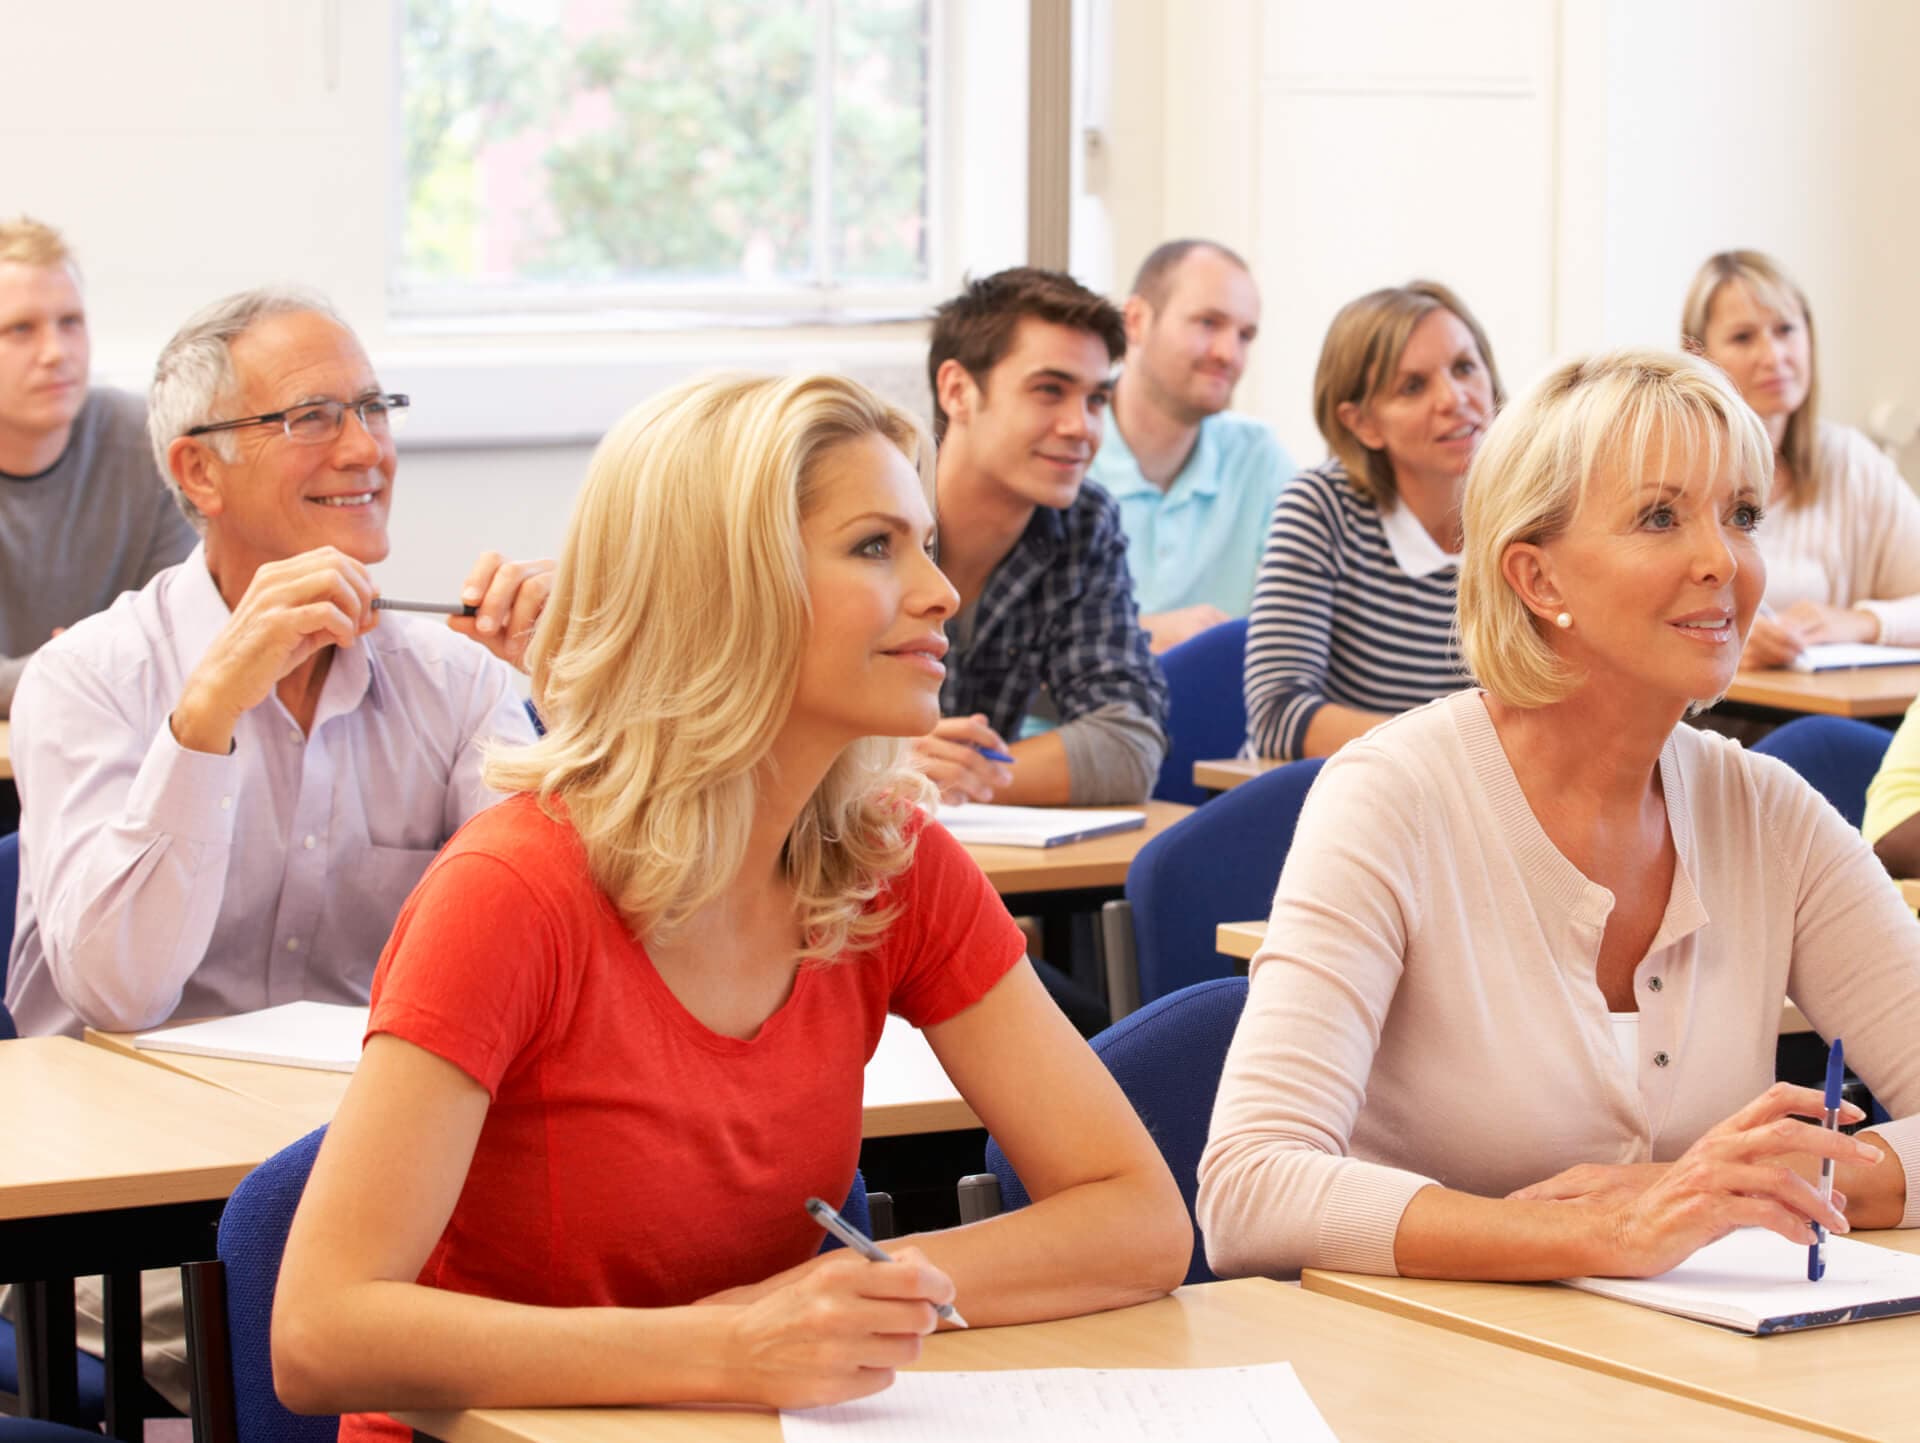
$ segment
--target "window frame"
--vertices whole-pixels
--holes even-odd
[[[385,260],[385,300],[389,334],[402,337],[576,333],[637,333],[720,329],[871,325],[922,318],[957,286],[956,257],[964,251],[959,229],[965,178],[955,134],[961,120],[949,78],[953,64],[966,50],[964,6],[951,0],[928,0],[926,117],[927,275],[925,281],[839,284],[805,280],[604,284],[522,283],[481,288],[448,284],[408,287],[401,280],[408,205],[402,94],[407,0],[397,0],[389,7],[393,49],[391,181],[393,209]],[[831,205],[818,202],[823,180],[831,191],[831,109],[820,106],[815,129],[813,242],[823,269],[831,263]],[[818,8],[818,32],[831,40],[836,8],[846,0],[811,0]],[[834,55],[831,44],[815,50],[816,83],[831,77]]]

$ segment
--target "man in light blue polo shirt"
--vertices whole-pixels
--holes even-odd
[[[1258,330],[1261,301],[1242,258],[1214,242],[1186,239],[1161,244],[1143,262],[1124,310],[1128,349],[1106,434],[1088,474],[1119,501],[1136,595],[1155,652],[1161,652],[1218,622],[1247,612],[1274,502],[1295,467],[1267,425],[1226,411]]]

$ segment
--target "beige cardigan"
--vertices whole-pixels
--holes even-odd
[[[1641,1063],[1630,1073],[1615,1045],[1594,965],[1613,894],[1587,880],[1548,840],[1522,794],[1478,691],[1465,691],[1390,720],[1328,762],[1307,801],[1251,976],[1249,1000],[1227,1059],[1200,1173],[1198,1213],[1211,1266],[1220,1274],[1290,1274],[1309,1266],[1392,1274],[1398,1220],[1413,1194],[1430,1183],[1496,1198],[1577,1163],[1668,1160],[1770,1085],[1781,999],[1789,993],[1823,1037],[1844,1036],[1848,1061],[1898,1120],[1877,1129],[1900,1156],[1908,1181],[1904,1227],[1920,1224],[1920,1104],[1920,927],[1858,834],[1784,765],[1690,726],[1676,728],[1659,762],[1678,866],[1656,939],[1635,972]]]

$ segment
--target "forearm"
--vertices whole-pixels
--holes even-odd
[[[323,1413],[421,1408],[752,1401],[736,1366],[731,1332],[739,1307],[638,1309],[536,1307],[400,1282],[370,1281],[302,1292],[298,1304],[276,1307],[271,1338],[275,1387],[289,1406],[300,1412]]]
[[[1526,1201],[1486,1198],[1435,1186],[1418,1191],[1404,1208],[1394,1240],[1394,1265],[1401,1276],[1490,1281],[1532,1281],[1608,1273],[1615,1265],[1616,1250],[1605,1232],[1608,1214],[1581,1201]]]
[[[1873,843],[1873,851],[1891,876],[1903,879],[1920,877],[1920,812],[1916,812],[1887,831]]]
[[[1330,702],[1324,704],[1314,713],[1305,730],[1301,752],[1302,757],[1323,757],[1331,755],[1347,743],[1358,738],[1388,718],[1385,714],[1362,710]]]
[[[1049,806],[1066,804],[1072,791],[1068,753],[1057,730],[1051,731],[1009,744],[1009,754],[1015,758],[1012,783],[995,795],[995,802],[1011,805]]]
[[[909,1238],[956,1283],[956,1305],[970,1325],[996,1325],[1059,1318],[1127,1306],[1156,1298],[1181,1283],[1193,1238],[1176,1192],[1169,1207],[1165,1177],[1122,1175],[1069,1188],[1022,1208],[964,1227]],[[1182,1266],[1170,1271],[1164,1260],[1178,1256]]]

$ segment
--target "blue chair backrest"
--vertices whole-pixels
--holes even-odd
[[[1819,792],[1845,817],[1850,826],[1857,830],[1863,821],[1867,789],[1880,766],[1891,739],[1891,732],[1868,723],[1830,716],[1806,716],[1787,723],[1764,736],[1752,750],[1776,757],[1788,765]]]
[[[843,1218],[854,1227],[869,1238],[873,1236],[868,1191],[862,1174],[857,1168],[853,1182],[845,1201],[838,1210]],[[819,1250],[824,1253],[835,1249],[844,1248],[845,1244],[831,1234],[826,1234]]]
[[[1225,975],[1233,969],[1216,947],[1217,924],[1262,919],[1268,915],[1279,874],[1290,848],[1301,807],[1323,761],[1316,757],[1275,768],[1222,794],[1149,841],[1129,867],[1124,890],[1132,912],[1142,1003],[1164,996],[1197,981]]]
[[[98,1443],[102,1435],[96,1430],[83,1430],[49,1422],[0,1416],[0,1443],[88,1443]]]
[[[339,1417],[300,1416],[284,1408],[274,1391],[270,1351],[270,1322],[277,1277],[292,1220],[325,1132],[323,1126],[283,1149],[248,1174],[230,1197],[218,1227],[217,1252],[225,1273],[238,1443],[333,1443],[339,1428]]]
[[[1245,1004],[1248,986],[1246,978],[1231,977],[1198,983],[1141,1008],[1094,1037],[1090,1045],[1111,1072],[1160,1149],[1180,1189],[1195,1234],[1186,1283],[1213,1282],[1194,1215],[1198,1165],[1208,1134],[1213,1105],[1228,1048]],[[1028,1195],[996,1142],[988,1139],[985,1166],[998,1177],[1004,1211],[1027,1205]]]
[[[1193,782],[1194,762],[1238,755],[1247,735],[1243,685],[1243,661],[1248,622],[1242,617],[1219,624],[1167,650],[1159,659],[1169,687],[1169,747],[1152,794],[1158,799],[1197,806],[1211,794]]]
[[[0,836],[0,997],[4,996],[10,949],[14,933],[19,873],[18,832]],[[17,1035],[14,1023],[4,1004],[0,1001],[0,1040],[11,1040]]]

